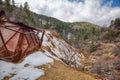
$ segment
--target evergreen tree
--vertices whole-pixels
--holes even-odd
[[[2,0],[0,0],[0,4],[4,3],[2,1]]]
[[[30,26],[31,25],[34,26],[35,24],[35,22],[33,18],[33,15],[29,9],[29,5],[26,1],[24,4],[24,8],[23,8],[26,14],[26,20]]]
[[[116,18],[114,24],[115,28],[120,29],[120,18]]]
[[[12,0],[12,5],[15,6],[15,2],[16,1]]]
[[[24,5],[24,9],[27,13],[29,10],[29,6],[27,2],[25,2]]]
[[[14,10],[10,3],[12,1],[10,0],[5,0],[5,4],[9,11],[12,12]]]
[[[25,2],[24,5],[24,10],[26,13],[29,19],[30,19],[31,15],[31,13],[29,9],[29,6],[27,2]]]
[[[5,4],[8,6],[10,6],[10,1],[12,0],[5,0]]]
[[[110,28],[113,28],[120,29],[120,18],[116,18],[116,19],[111,21]]]
[[[23,7],[24,6],[20,5],[20,9],[22,12],[23,8]]]

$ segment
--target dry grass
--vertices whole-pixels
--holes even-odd
[[[60,39],[62,39],[62,37],[55,31],[51,31],[52,35],[57,38]]]
[[[45,71],[45,75],[40,77],[38,80],[103,80],[99,78],[92,75],[87,74],[80,71],[78,71],[67,66],[66,66],[62,63],[58,61],[55,61],[53,66]]]
[[[90,60],[90,57],[87,52],[84,51],[79,49],[78,51],[77,49],[78,52],[84,56],[86,60]]]

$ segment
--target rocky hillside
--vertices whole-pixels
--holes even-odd
[[[91,54],[91,58],[93,63],[93,67],[91,68],[91,72],[94,73],[96,73],[102,76],[103,77],[105,77],[111,80],[118,80],[120,79],[119,74],[120,76],[120,68],[119,70],[120,66],[119,64],[120,60],[119,58],[120,58],[119,52],[120,54],[120,45],[119,47],[120,43],[119,44],[109,43],[100,43],[96,50],[97,51],[92,52]]]
[[[46,31],[45,34],[42,45],[42,51],[47,53],[48,52],[52,54],[46,54],[52,57],[53,56],[59,59],[71,67],[73,67],[77,69],[83,68],[82,67],[81,61],[84,60],[88,59],[89,61],[89,57],[83,50],[83,52],[74,48],[67,43],[54,31]],[[42,35],[40,34],[39,34],[40,36]]]
[[[95,39],[98,41],[94,41],[93,44],[92,46],[91,44],[91,48],[92,50],[90,56],[92,60],[92,62],[93,63],[89,62],[87,64],[89,63],[88,67],[89,66],[90,66],[90,63],[92,64],[91,65],[94,67],[89,68],[90,72],[99,74],[100,75],[103,77],[105,77],[109,79],[110,80],[120,80],[120,76],[119,78],[120,72],[120,64],[119,66],[120,60],[120,27],[119,29],[120,25],[120,18],[116,18],[113,22],[112,20],[112,23],[110,27],[108,28],[103,28],[100,36],[99,39]],[[84,42],[87,44],[89,44],[89,42]]]

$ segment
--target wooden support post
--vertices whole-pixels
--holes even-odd
[[[43,31],[41,39],[40,47],[41,47],[43,40],[43,36],[44,38],[45,31]]]

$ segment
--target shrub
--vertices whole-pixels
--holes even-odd
[[[116,38],[114,37],[117,37],[117,32],[114,30],[108,30],[110,31],[106,31],[103,36],[104,39],[107,40],[112,41]]]

